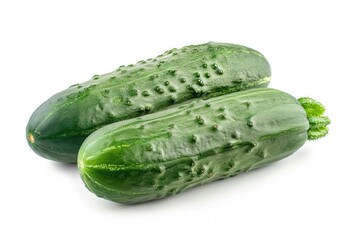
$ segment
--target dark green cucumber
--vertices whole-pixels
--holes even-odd
[[[129,119],[160,110],[197,97],[208,98],[250,88],[265,87],[269,84],[271,72],[269,64],[262,54],[252,49],[240,45],[217,43],[210,42],[206,44],[189,46],[178,49],[172,49],[152,59],[141,61],[134,65],[122,66],[113,72],[103,75],[96,75],[90,80],[81,84],[77,84],[55,95],[41,105],[32,115],[27,125],[26,134],[30,146],[38,154],[49,159],[67,162],[76,162],[77,154],[82,143],[87,136],[102,126],[121,120]]]
[[[298,100],[286,93],[274,89],[258,88],[225,95],[206,100],[195,100],[191,103],[185,103],[178,107],[169,109],[141,117],[123,121],[106,126],[96,131],[87,138],[80,149],[78,157],[78,167],[82,178],[87,188],[98,196],[117,202],[126,203],[137,203],[161,198],[181,192],[192,187],[235,175],[241,172],[245,172],[261,167],[290,155],[300,148],[307,139],[314,139],[324,136],[327,132],[328,118],[322,116],[322,105],[308,98],[303,98],[300,105]]]

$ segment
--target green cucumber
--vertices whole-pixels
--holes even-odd
[[[331,121],[323,115],[324,108],[321,104],[309,98],[296,99],[290,95],[275,89],[259,88],[229,94],[205,100],[198,99],[192,102],[144,116],[108,125],[96,131],[87,138],[80,149],[78,157],[78,169],[87,188],[98,196],[116,202],[132,204],[161,198],[178,193],[193,187],[261,167],[286,157],[298,150],[308,139],[315,139],[325,136],[327,132],[327,126]]]
[[[76,162],[78,150],[87,136],[104,125],[158,111],[195,98],[208,98],[250,88],[265,87],[269,84],[271,73],[269,64],[262,54],[252,49],[239,45],[209,42],[205,44],[189,46],[178,49],[172,49],[152,59],[141,61],[134,65],[122,66],[112,72],[102,75],[96,75],[90,80],[81,84],[77,84],[53,96],[45,102],[32,114],[26,129],[26,136],[31,147],[37,154],[49,159],[66,162]]]

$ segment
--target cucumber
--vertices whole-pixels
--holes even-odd
[[[96,75],[90,80],[81,84],[76,84],[65,90],[53,96],[45,102],[32,114],[26,129],[26,136],[29,144],[34,151],[41,156],[49,159],[66,162],[76,162],[78,150],[86,137],[96,130],[105,125],[118,121],[136,117],[161,110],[194,98],[208,98],[250,88],[265,87],[269,84],[271,73],[269,64],[262,54],[252,49],[239,45],[211,42],[206,44],[189,46],[178,49],[172,49],[152,59],[141,61],[134,65],[122,66],[112,72],[102,75]]]
[[[309,139],[313,140],[325,136],[327,132],[327,126],[331,121],[326,117],[322,116],[324,108],[320,103],[308,98],[296,99],[290,95],[275,89],[263,88],[257,88],[216,97],[206,100],[199,99],[179,106],[144,116],[108,125],[96,131],[87,138],[80,149],[78,157],[78,168],[82,179],[89,190],[100,197],[117,202],[131,204],[157,199],[172,195],[193,187],[255,169],[284,158],[295,152]]]

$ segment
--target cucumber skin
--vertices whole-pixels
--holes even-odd
[[[177,108],[173,108],[133,119],[123,121],[106,126],[96,131],[87,138],[80,149],[78,159],[78,166],[80,174],[87,188],[98,196],[112,201],[129,204],[144,202],[172,195],[193,187],[255,169],[284,158],[295,152],[306,142],[309,125],[305,111],[296,99],[286,93],[274,89],[260,88],[230,94],[206,100],[196,100],[192,103],[184,104]]]
[[[30,147],[39,155],[48,159],[65,162],[76,162],[78,151],[81,145],[87,136],[104,125],[154,112],[197,97],[207,98],[255,87],[265,87],[269,84],[271,73],[269,64],[262,54],[252,49],[239,45],[211,42],[206,44],[189,46],[178,49],[173,49],[166,52],[153,59],[142,61],[134,65],[122,66],[112,72],[102,75],[96,75],[90,80],[81,84],[74,85],[67,89],[53,96],[41,105],[32,115],[26,128],[26,134]]]

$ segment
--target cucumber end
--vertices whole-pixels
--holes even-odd
[[[316,140],[323,137],[327,135],[329,131],[328,126],[331,122],[328,116],[323,116],[323,115],[325,111],[325,107],[319,102],[311,98],[307,97],[303,97],[298,99],[299,103],[301,104],[305,111],[307,115],[307,118],[309,122],[308,136],[308,140]]]
[[[28,141],[32,144],[36,143],[35,142],[35,139],[33,135],[32,135],[30,132],[27,136]]]

